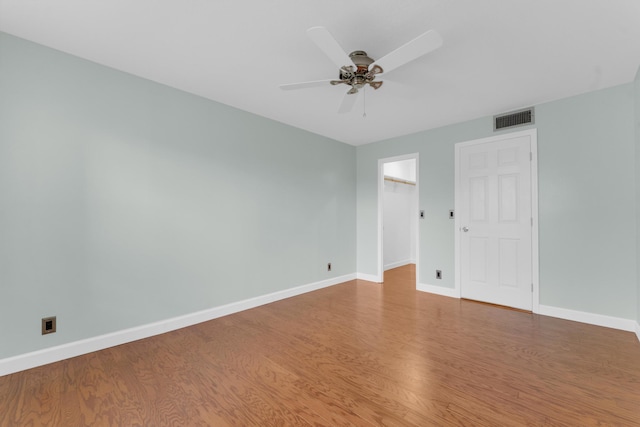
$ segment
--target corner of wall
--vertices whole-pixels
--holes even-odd
[[[461,297],[459,289],[433,285],[429,284],[419,283],[416,287],[417,290],[420,291],[442,296],[459,299]]]
[[[370,281],[368,282],[382,283],[382,279],[380,276],[364,273],[356,273],[356,278],[359,280]]]
[[[636,327],[636,334],[640,341],[640,261],[638,261],[638,254],[640,254],[640,67],[639,67],[634,80],[634,112],[635,152],[635,175],[636,221],[636,283],[637,287],[636,292],[636,318],[637,322]]]

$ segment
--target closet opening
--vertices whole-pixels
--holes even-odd
[[[415,275],[417,284],[418,270],[417,265],[419,248],[418,239],[418,157],[416,153],[411,155],[379,160],[379,219],[380,224],[379,237],[379,277],[384,283],[384,272],[399,267],[415,265]]]

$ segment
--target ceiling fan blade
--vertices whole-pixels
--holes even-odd
[[[308,36],[330,59],[338,68],[352,64],[352,61],[335,39],[325,27],[318,26],[310,28],[306,31]]]
[[[339,114],[342,114],[350,112],[355,104],[358,98],[358,92],[352,93],[349,91],[345,93],[338,111]]]
[[[370,68],[376,65],[382,68],[386,73],[430,52],[440,47],[443,43],[442,38],[438,32],[434,30],[430,30],[410,41],[371,64]]]
[[[320,80],[303,82],[288,84],[283,84],[278,87],[283,90],[292,90],[308,88],[322,86],[328,86],[332,81],[332,79],[328,79],[326,80]]]

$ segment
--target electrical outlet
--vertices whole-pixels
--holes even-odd
[[[327,264],[327,271],[331,271],[332,270],[332,266],[330,262]]]
[[[442,271],[440,270],[436,270],[436,279],[442,279]]]
[[[54,316],[50,317],[42,318],[42,335],[48,334],[57,332],[56,331],[56,318],[57,317]]]

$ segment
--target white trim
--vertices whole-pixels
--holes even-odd
[[[377,266],[376,275],[380,278],[379,282],[383,282],[384,275],[383,260],[383,220],[384,202],[383,204],[384,196],[384,167],[385,159],[378,159],[377,187],[377,203],[378,207],[377,218]]]
[[[621,330],[632,332],[637,328],[637,323],[633,320],[603,315],[550,306],[543,305],[539,305],[539,314],[583,323],[606,327]]]
[[[579,322],[582,323],[611,328],[625,331],[634,332],[640,342],[640,323],[633,320],[591,313],[556,307],[543,305],[538,305],[539,310],[538,314],[541,315]],[[416,289],[420,291],[448,297],[460,299],[460,294],[458,290],[444,287],[426,284],[419,284]]]
[[[539,200],[538,185],[538,170],[537,135],[537,129],[532,129],[524,132],[530,132],[531,152],[531,194],[532,236],[532,283],[533,287],[532,304],[532,313],[539,313],[540,310],[539,297],[539,223],[538,198]]]
[[[459,299],[460,295],[459,290],[453,288],[449,288],[427,284],[420,283],[416,287],[417,290],[420,291],[439,295]]]
[[[456,213],[460,211],[459,207],[462,205],[460,190],[461,183],[459,177],[460,172],[459,167],[461,149],[468,146],[527,136],[530,136],[531,162],[531,199],[532,197],[531,213],[533,222],[532,229],[532,282],[533,286],[532,303],[532,313],[540,313],[539,294],[539,253],[538,182],[537,135],[537,129],[535,128],[516,132],[506,133],[455,144],[454,176],[455,208]],[[454,237],[454,266],[455,270],[454,287],[459,295],[461,295],[460,254],[460,245],[461,231],[460,214],[455,214]]]
[[[454,232],[454,289],[459,297],[461,294],[461,276],[460,272],[461,268],[460,253],[461,249],[460,242],[461,237],[460,230],[462,226],[460,220],[460,211],[459,209],[463,202],[460,193],[461,184],[459,176],[460,172],[459,162],[460,160],[460,149],[457,143],[455,146],[454,163]]]
[[[367,281],[378,283],[382,283],[382,278],[379,276],[363,273],[356,273],[356,277],[358,280],[362,280]]]
[[[415,260],[413,259],[409,259],[407,260],[399,261],[392,263],[384,265],[384,271],[385,271],[396,268],[411,264],[415,264]]]
[[[356,279],[356,274],[346,275],[288,289],[200,311],[177,317],[86,339],[28,353],[7,358],[0,360],[0,377],[9,374],[74,357],[100,350],[172,331],[273,302]]]

